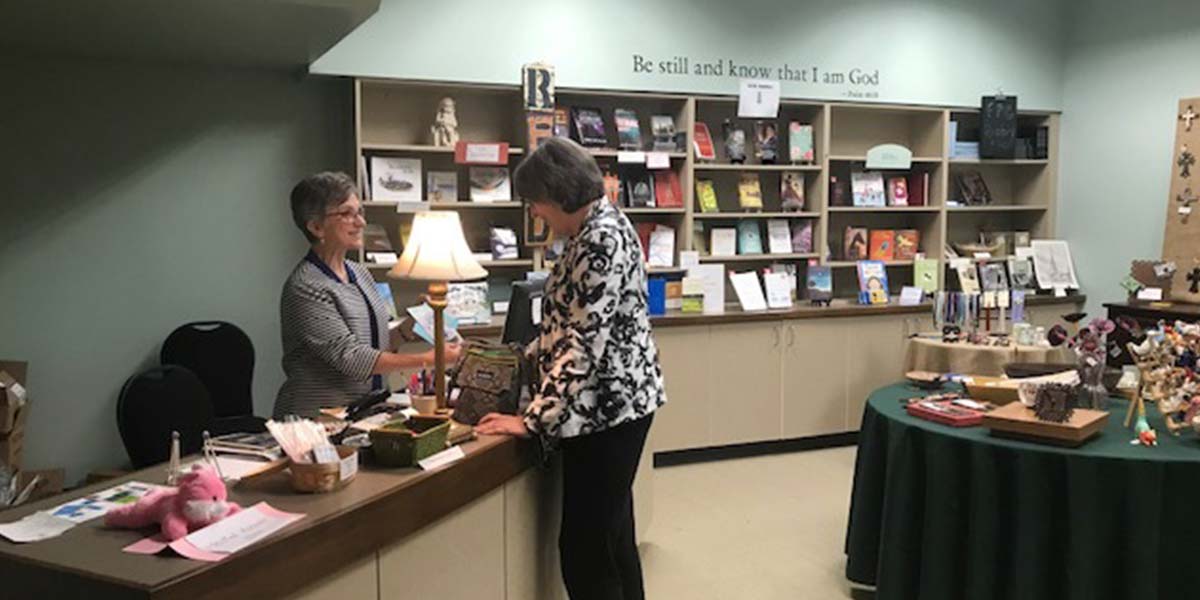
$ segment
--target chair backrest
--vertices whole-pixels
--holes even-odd
[[[202,447],[202,433],[213,422],[213,409],[204,385],[196,375],[183,366],[167,365],[152,368],[129,378],[121,390],[117,405],[117,421],[119,432],[134,468],[141,468],[169,460],[171,431],[180,431],[182,455],[198,452]]]
[[[160,354],[160,362],[165,365],[174,364],[186,367],[198,376],[207,390],[217,417],[234,417],[254,414],[251,390],[255,359],[253,345],[249,337],[238,327],[231,323],[219,321],[205,321],[185,324],[174,330],[164,342]]]

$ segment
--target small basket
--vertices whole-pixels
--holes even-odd
[[[293,462],[288,466],[291,473],[291,485],[295,491],[306,493],[325,493],[337,490],[343,487],[353,480],[357,472],[357,449],[346,446],[337,446],[339,461],[335,463],[299,463]]]
[[[406,421],[400,420],[392,421],[369,433],[373,454],[378,465],[389,467],[412,467],[422,460],[445,449],[450,425],[449,419],[443,417],[415,416]]]

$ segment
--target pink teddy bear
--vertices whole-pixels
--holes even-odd
[[[174,541],[194,531],[216,522],[241,510],[238,504],[227,501],[227,490],[221,479],[211,468],[195,465],[192,471],[181,477],[178,487],[154,491],[142,498],[135,504],[115,509],[105,515],[105,525],[122,528],[144,528],[156,523],[161,525],[162,536],[168,541]]]

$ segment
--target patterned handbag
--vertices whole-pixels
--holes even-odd
[[[531,370],[527,365],[520,348],[516,345],[471,341],[467,347],[454,371],[451,383],[454,413],[453,419],[463,424],[474,425],[486,414],[493,412],[511,415],[517,414],[522,388],[531,381]]]

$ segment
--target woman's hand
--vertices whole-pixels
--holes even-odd
[[[529,437],[530,433],[526,426],[522,417],[518,415],[505,415],[498,413],[489,413],[483,417],[474,428],[476,433],[487,435],[510,435],[522,438]]]
[[[445,362],[447,367],[453,366],[457,361],[461,354],[462,348],[461,344],[456,343],[446,343],[444,349],[444,354]],[[425,365],[433,365],[435,362],[435,349],[431,349],[416,355],[421,363]]]

